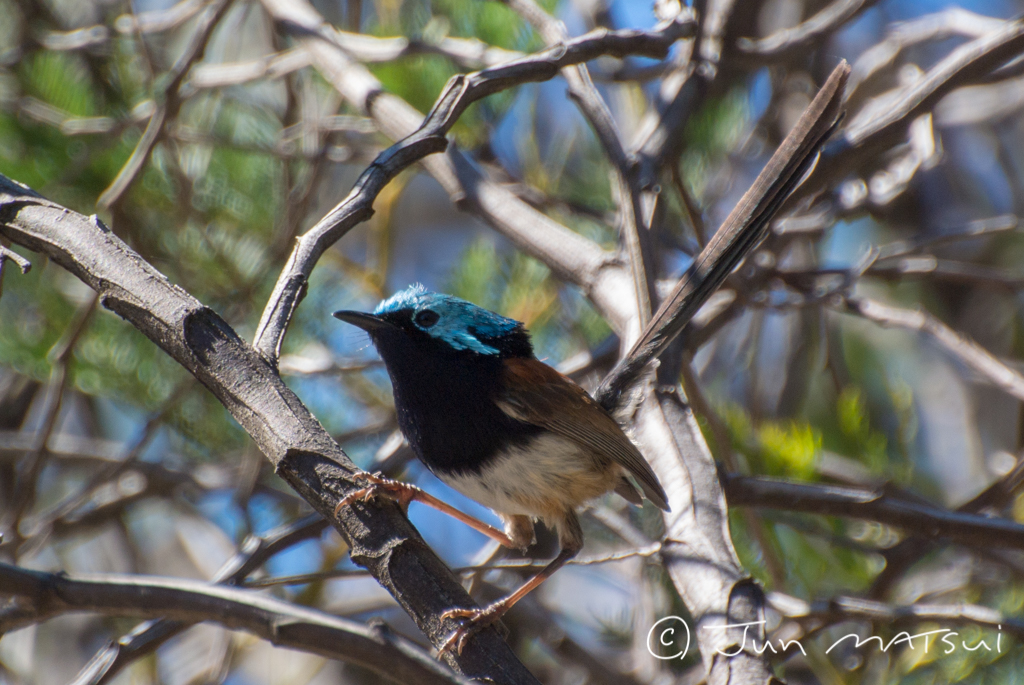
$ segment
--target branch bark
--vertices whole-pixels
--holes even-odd
[[[381,130],[399,142],[382,152],[356,183],[350,195],[301,237],[277,283],[257,330],[255,345],[267,359],[276,360],[289,321],[304,294],[310,273],[323,252],[353,227],[371,216],[373,202],[379,192],[398,172],[432,153],[444,151],[447,145],[446,134],[469,105],[486,96],[520,84],[551,79],[562,69],[603,55],[664,57],[675,40],[686,35],[693,22],[673,21],[664,24],[653,31],[597,31],[512,62],[478,72],[453,77],[438,98],[429,114],[420,121],[418,114],[404,103],[390,103],[404,110]],[[266,0],[265,4],[277,19],[289,22],[292,31],[298,33],[317,64],[328,77],[336,72],[336,85],[345,97],[368,109],[378,122],[382,117],[373,111],[380,86],[364,67],[353,62],[337,48],[335,32],[308,7],[296,1]],[[451,188],[454,175],[444,168],[439,170]]]
[[[164,616],[185,623],[215,622],[228,628],[252,633],[274,644],[356,664],[369,669],[397,683],[429,683],[433,685],[469,685],[470,680],[450,672],[414,643],[385,629],[376,629],[318,611],[297,606],[256,592],[207,584],[183,579],[104,574],[78,577],[28,570],[0,562],[0,589],[22,601],[0,608],[0,633],[73,612],[90,612],[113,616],[147,618]]]
[[[902,528],[918,536],[935,539],[946,538],[965,545],[979,547],[1024,548],[1024,526],[1013,521],[970,513],[949,511],[940,507],[891,495],[884,489],[875,489],[790,482],[766,478],[728,475],[722,479],[729,505],[808,512],[813,514],[840,516],[874,521]]]
[[[337,519],[332,510],[346,493],[361,487],[350,480],[357,468],[283,381],[266,359],[244,341],[217,314],[171,283],[94,217],[86,217],[44,199],[28,189],[0,175],[0,234],[13,242],[46,255],[96,290],[103,306],[126,319],[202,382],[225,406],[274,465],[276,470],[312,507],[332,523],[350,546],[352,561],[363,566],[395,597],[433,644],[438,645],[458,626],[455,621],[439,619],[441,614],[452,606],[472,606],[472,601],[458,581],[430,549],[394,503],[364,503],[345,509]],[[504,683],[536,683],[493,628],[480,633],[460,655],[446,655],[449,664],[464,675]]]

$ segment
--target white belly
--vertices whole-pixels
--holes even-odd
[[[437,474],[441,480],[460,493],[501,514],[548,518],[557,516],[567,509],[575,509],[585,502],[614,488],[623,470],[617,465],[596,459],[590,451],[580,447],[576,442],[552,433],[543,433],[531,439],[525,446],[511,448],[491,460],[478,474]]]

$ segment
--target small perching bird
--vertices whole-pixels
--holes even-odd
[[[454,647],[459,651],[474,632],[496,620],[581,550],[584,538],[575,510],[588,501],[612,490],[637,506],[643,502],[630,476],[653,504],[668,512],[667,496],[647,462],[613,419],[577,384],[536,358],[524,324],[449,295],[431,292],[416,284],[380,303],[373,314],[340,310],[333,315],[366,331],[383,359],[391,378],[399,426],[418,457],[439,479],[466,496],[493,510],[504,524],[504,533],[459,511],[411,485],[368,474],[359,474],[368,486],[342,499],[335,512],[356,501],[380,494],[395,498],[404,506],[416,499],[451,515],[510,548],[524,550],[534,542],[534,521],[538,519],[557,531],[561,551],[551,563],[512,594],[483,609],[452,609],[443,616],[469,619],[439,648],[441,653]]]

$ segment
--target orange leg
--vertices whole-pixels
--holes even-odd
[[[360,472],[353,477],[368,482],[368,486],[347,495],[334,508],[334,517],[338,516],[341,509],[357,501],[364,501],[379,496],[384,496],[396,500],[406,512],[411,501],[418,501],[458,520],[496,541],[507,548],[514,549],[519,548],[505,533],[445,503],[416,486],[375,474]]]
[[[468,620],[453,632],[438,650],[438,658],[453,648],[460,654],[469,638],[487,626],[496,622],[517,602],[535,589],[578,553],[578,549],[563,549],[556,558],[532,578],[510,595],[482,609],[452,609],[442,613],[442,618],[464,618]]]
[[[583,546],[583,536],[579,521],[573,510],[566,510],[557,525],[561,550],[557,557],[544,568],[510,595],[482,609],[452,609],[442,613],[442,618],[463,618],[468,620],[456,629],[445,641],[438,650],[438,658],[453,648],[460,654],[469,638],[485,627],[499,620],[516,603],[540,585],[571,559],[576,556]]]

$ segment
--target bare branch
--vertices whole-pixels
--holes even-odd
[[[821,176],[832,178],[840,176],[879,149],[892,145],[903,137],[907,128],[919,115],[929,112],[943,96],[956,88],[981,78],[1019,54],[1024,47],[1024,21],[1001,22],[999,28],[954,50],[911,85],[879,97],[862,107],[843,130],[840,137],[827,147],[823,155],[822,165],[829,171]]]
[[[713,292],[762,238],[776,212],[815,161],[817,153],[840,118],[840,101],[849,67],[842,61],[729,216],[677,285],[672,295],[661,306],[629,354],[603,382],[595,398],[609,409],[618,406],[624,394],[650,361],[662,353]]]
[[[570,95],[589,122],[612,165],[621,221],[621,233],[628,250],[641,327],[647,324],[652,310],[652,298],[655,292],[654,283],[657,273],[649,238],[650,227],[644,220],[641,198],[641,190],[633,156],[627,153],[622,136],[606,103],[594,84],[585,65],[563,68],[562,73],[568,83]],[[565,43],[569,38],[563,23],[551,16],[532,0],[504,0],[508,5],[534,26],[549,45]],[[670,24],[688,24],[691,28],[695,26],[691,13],[687,12],[671,20]]]
[[[301,237],[277,283],[257,330],[255,345],[268,359],[276,360],[289,321],[304,294],[309,275],[324,250],[339,239],[352,227],[370,216],[374,199],[386,183],[400,171],[431,153],[444,150],[447,142],[444,136],[470,104],[483,97],[516,85],[553,78],[564,67],[605,55],[643,54],[650,56],[664,56],[673,42],[689,28],[686,22],[672,22],[652,31],[597,31],[517,61],[468,75],[456,75],[448,84],[427,116],[409,134],[399,121],[391,121],[385,134],[402,140],[383,152],[362,175],[349,195],[316,225]],[[344,80],[342,94],[367,107],[370,93],[352,99],[353,64],[343,62],[344,56],[331,49],[334,33],[317,17],[306,17],[307,25],[299,24],[316,37],[307,38],[307,46],[318,63],[325,58],[343,71],[338,78]],[[268,10],[295,25],[298,3],[267,0]],[[380,87],[364,69],[358,84],[363,89]],[[403,119],[414,119],[416,115],[409,111]]]
[[[999,29],[1003,24],[1003,20],[976,14],[958,7],[951,7],[941,11],[908,21],[895,24],[883,41],[863,52],[853,64],[848,85],[848,93],[852,95],[858,87],[884,68],[892,64],[898,55],[905,49],[929,40],[942,40],[955,35],[977,38]]]
[[[44,253],[97,291],[103,305],[131,323],[200,380],[225,406],[274,465],[277,472],[322,515],[332,521],[349,545],[352,561],[366,567],[412,617],[434,645],[442,643],[456,626],[455,621],[438,619],[451,606],[473,606],[465,591],[393,503],[367,503],[345,509],[337,519],[333,509],[347,492],[358,487],[350,478],[357,468],[260,354],[244,342],[218,315],[175,286],[99,222],[42,199],[27,189],[0,175],[0,234],[16,243]],[[485,630],[459,655],[448,655],[449,664],[468,676],[486,678],[505,683],[536,682],[494,630]]]
[[[306,574],[255,579],[244,583],[245,588],[262,588],[283,585],[300,585],[328,579],[362,577],[368,575],[365,570],[340,569]],[[655,542],[640,548],[591,557],[575,558],[566,562],[566,566],[590,566],[637,558],[648,558],[658,555],[662,550],[663,542]],[[456,573],[475,573],[489,570],[512,569],[535,570],[543,569],[549,562],[524,559],[457,567],[451,569]]]
[[[154,651],[168,640],[188,628],[191,624],[160,618],[141,624],[118,640],[109,642],[93,656],[72,682],[72,685],[103,685],[132,662]],[[292,524],[284,526],[261,537],[251,536],[246,539],[238,553],[226,562],[212,581],[224,585],[238,585],[252,572],[276,554],[306,540],[319,536],[328,527],[328,522],[318,515],[314,514]]]
[[[759,477],[725,475],[722,480],[730,506],[747,506],[809,512],[822,515],[842,516],[873,521],[902,528],[917,535],[932,538],[947,538],[964,545],[976,547],[991,546],[1005,548],[1024,549],[1024,526],[1013,521],[967,513],[954,512],[932,505],[893,496],[884,489],[877,489],[798,483]]]
[[[183,87],[187,90],[194,90],[227,87],[241,84],[260,79],[276,79],[310,65],[310,55],[301,47],[266,56],[262,58],[244,62],[205,64],[199,64],[192,68]]]
[[[0,633],[71,612],[88,612],[142,618],[165,616],[185,623],[214,622],[231,629],[249,632],[274,644],[356,664],[369,669],[397,683],[469,684],[469,680],[450,672],[414,643],[383,629],[376,629],[250,591],[181,579],[122,575],[98,575],[76,578],[60,573],[43,573],[0,563],[0,586],[6,594],[22,598],[17,613],[0,609]]]
[[[183,0],[166,9],[149,11],[136,14],[125,14],[118,17],[113,24],[116,32],[123,35],[144,34],[166,31],[175,28],[194,16],[202,10],[209,0]],[[40,39],[41,44],[48,49],[58,51],[78,50],[106,43],[111,37],[110,29],[102,25],[96,25],[65,32],[55,31],[46,32]]]
[[[1006,365],[975,342],[950,328],[933,316],[923,311],[892,307],[867,298],[849,298],[846,302],[849,311],[887,327],[899,327],[927,334],[951,355],[978,373],[994,386],[1024,402],[1024,375]]]
[[[38,480],[48,457],[46,446],[55,427],[68,379],[68,362],[78,340],[85,330],[97,304],[97,298],[93,296],[80,306],[61,339],[51,349],[49,355],[52,365],[50,378],[47,383],[42,408],[42,420],[31,449],[24,456],[19,464],[16,489],[17,495],[9,510],[4,516],[3,527],[10,532],[0,540],[0,547],[17,546],[23,539],[20,524],[25,513],[29,511],[35,501],[38,488]]]
[[[165,91],[164,102],[157,105],[138,144],[130,157],[109,186],[102,192],[97,201],[98,206],[107,209],[114,205],[130,186],[141,171],[160,136],[165,122],[175,118],[184,100],[179,92],[179,88],[193,63],[200,58],[214,29],[230,5],[230,0],[216,0],[206,10],[192,36],[190,43],[169,72],[170,80]]]
[[[808,603],[801,599],[773,592],[768,598],[775,609],[785,617],[801,621],[813,620],[829,623],[834,623],[847,620],[864,620],[887,625],[897,624],[931,622],[943,624],[974,625],[994,630],[1005,630],[1020,639],[1024,639],[1024,622],[1009,616],[998,610],[976,605],[966,604],[945,605],[937,604],[917,604],[898,606],[856,597],[840,596],[827,600]]]
[[[742,52],[763,57],[778,57],[807,47],[823,40],[832,32],[861,12],[876,4],[877,0],[835,0],[810,18],[796,26],[781,30],[761,39],[741,38],[737,42],[738,49]]]
[[[869,593],[872,597],[883,597],[889,588],[899,578],[918,560],[935,546],[930,540],[915,536],[907,538],[882,552],[886,560],[885,567],[873,580]],[[957,513],[980,513],[988,509],[998,510],[1004,507],[1016,497],[1024,481],[1024,462],[1019,462],[1015,468],[974,497],[956,508]]]
[[[31,268],[31,262],[12,250],[0,244],[0,274],[2,274],[2,270],[4,263],[8,260],[12,261],[20,270],[23,275],[28,273]]]

